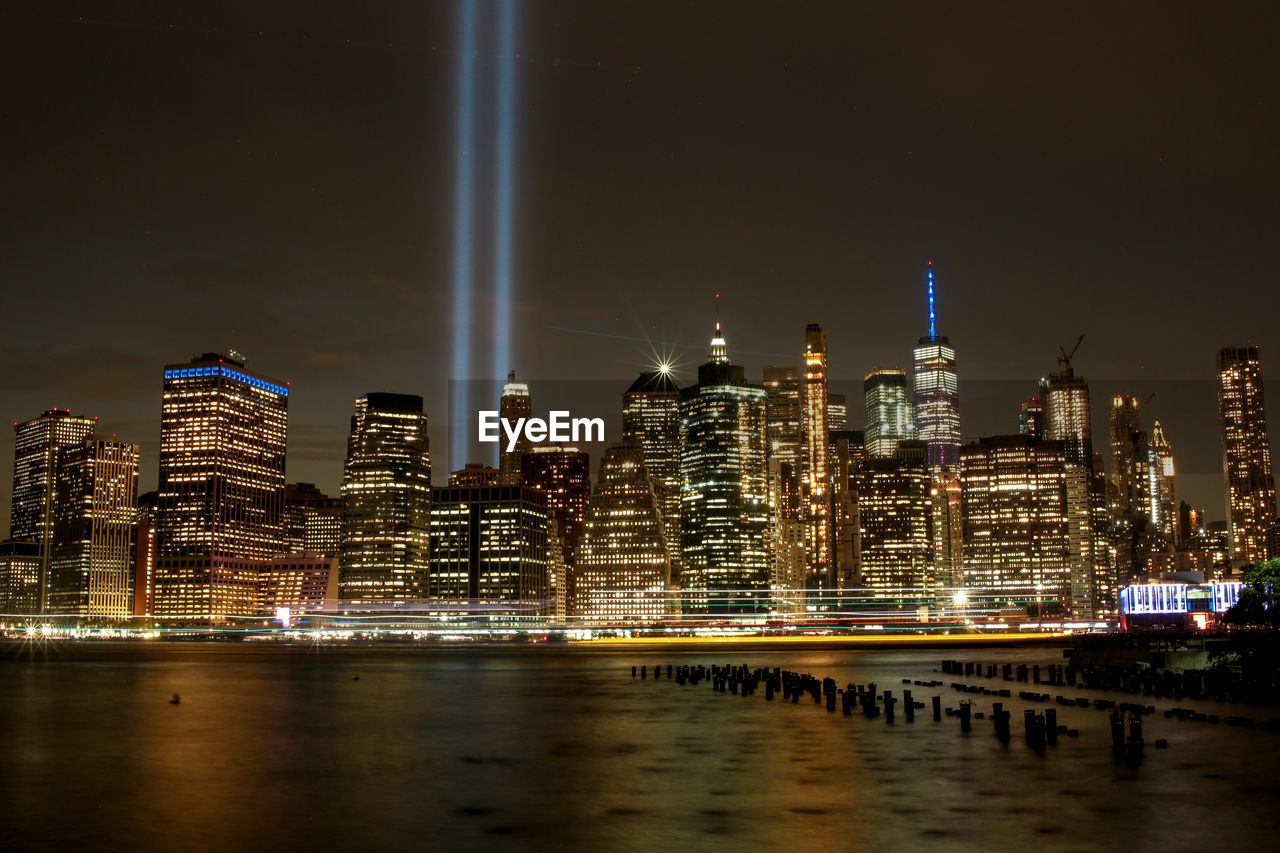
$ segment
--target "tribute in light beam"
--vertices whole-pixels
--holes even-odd
[[[450,452],[453,469],[461,468],[465,461],[468,446],[467,429],[470,408],[469,389],[471,349],[470,323],[471,305],[473,157],[474,125],[474,84],[476,5],[472,0],[462,0],[460,12],[459,51],[456,112],[455,193],[454,289],[452,378],[449,408],[450,422]]]
[[[494,279],[494,369],[496,378],[503,379],[514,366],[510,363],[511,335],[512,201],[513,188],[514,74],[516,12],[515,0],[501,0],[500,6],[498,60],[496,150]]]

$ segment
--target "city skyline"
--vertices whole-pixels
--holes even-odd
[[[1008,10],[997,18],[944,7],[797,10],[777,20],[757,6],[585,10],[551,3],[524,7],[516,36],[512,360],[491,378],[513,369],[531,382],[627,380],[661,348],[684,348],[683,383],[699,358],[711,293],[724,293],[725,318],[750,376],[763,365],[795,363],[797,328],[818,321],[830,336],[833,389],[857,400],[852,384],[874,364],[908,365],[926,311],[919,270],[931,259],[939,273],[941,328],[960,352],[965,439],[1011,431],[1005,407],[985,404],[978,382],[1022,386],[1053,370],[1056,349],[1088,333],[1078,364],[1100,400],[1166,385],[1153,408],[1178,449],[1183,493],[1216,517],[1218,452],[1211,357],[1219,346],[1257,345],[1276,353],[1267,223],[1274,221],[1277,69],[1267,61],[1273,10],[1160,5],[1106,10]],[[294,381],[289,476],[337,491],[348,401],[373,389],[424,395],[434,446],[447,451],[457,70],[460,46],[455,7],[402,5],[363,18],[359,34],[339,7],[315,6],[304,30],[286,12],[225,6],[216,11],[119,9],[113,17],[17,11],[9,49],[15,129],[0,145],[18,167],[3,177],[11,204],[0,263],[15,316],[59,319],[57,336],[26,322],[8,342],[0,408],[14,422],[56,406],[98,416],[107,430],[142,446],[142,486],[154,485],[158,440],[155,364],[209,349],[235,348],[250,355],[250,366]],[[484,11],[477,55],[497,59],[500,33]],[[884,32],[885,37],[851,52],[845,32]],[[1063,79],[1055,56],[1094,57]],[[1191,383],[1193,404],[1180,406],[1169,383]],[[494,80],[483,68],[476,92],[488,102]],[[42,71],[75,62],[73,79]],[[487,193],[492,175],[477,173],[477,192]]]

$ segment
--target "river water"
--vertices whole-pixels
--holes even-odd
[[[1275,850],[1280,826],[1280,734],[1162,717],[1146,720],[1147,756],[1137,769],[1113,763],[1105,712],[1058,707],[1060,721],[1082,731],[1037,755],[1022,740],[1020,686],[1001,682],[988,685],[1013,688],[1013,739],[1001,745],[986,719],[961,736],[958,719],[921,712],[913,724],[844,716],[804,699],[797,704],[713,692],[710,686],[631,678],[631,664],[729,663],[789,669],[901,691],[903,678],[943,680],[943,688],[912,687],[918,701],[940,693],[946,706],[959,703],[950,676],[935,672],[942,657],[989,662],[1061,663],[1060,649],[983,650],[753,651],[703,648],[672,650],[247,648],[241,645],[123,646],[86,655],[55,642],[0,661],[0,848],[17,849],[237,850],[242,849],[690,850],[1029,849]],[[1210,712],[1269,716],[1267,711],[1184,702]],[[1061,688],[1063,694],[1130,698]],[[976,710],[990,711],[991,698],[976,696]],[[1157,736],[1170,740],[1167,751],[1151,748]],[[1147,698],[1161,710],[1178,703]]]

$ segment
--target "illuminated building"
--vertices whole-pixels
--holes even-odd
[[[287,608],[292,611],[317,611],[331,608],[339,595],[339,575],[337,556],[311,552],[283,555],[264,562],[264,592],[262,610],[267,615],[273,615],[280,608]]]
[[[717,322],[708,362],[699,367],[697,384],[681,390],[681,458],[682,587],[689,607],[717,612],[757,610],[766,604],[770,569],[767,549],[768,497],[766,438],[766,395],[763,387],[746,383],[743,368],[729,361],[725,339]]]
[[[1119,592],[1119,607],[1122,631],[1140,627],[1150,628],[1197,629],[1202,630],[1214,626],[1224,613],[1238,601],[1244,584],[1240,582],[1215,582],[1205,583],[1164,582],[1129,585]]]
[[[527,486],[543,492],[546,496],[549,517],[554,520],[554,545],[560,549],[560,563],[564,570],[563,589],[567,613],[576,613],[576,557],[591,496],[591,475],[589,454],[574,447],[555,445],[541,445],[530,448],[522,458],[522,482]]]
[[[1041,396],[1044,401],[1044,414],[1043,439],[1062,442],[1067,464],[1089,468],[1093,453],[1091,434],[1091,414],[1088,384],[1084,378],[1076,376],[1072,368],[1065,366],[1062,370],[1041,380]]]
[[[914,421],[908,396],[906,372],[899,368],[875,368],[866,374],[864,381],[864,431],[867,454],[872,458],[889,458],[893,456],[900,441],[914,439]]]
[[[1113,397],[1110,424],[1110,436],[1112,467],[1111,477],[1115,497],[1112,513],[1115,519],[1139,515],[1145,516],[1149,510],[1148,450],[1145,433],[1141,430],[1139,401],[1131,395],[1121,394]]]
[[[157,537],[156,533],[158,492],[152,491],[139,496],[138,501],[135,542],[133,560],[134,565],[133,588],[133,616],[152,616],[154,612],[155,588],[155,568],[157,556]]]
[[[956,353],[946,337],[937,335],[932,266],[930,261],[928,275],[929,335],[920,338],[913,352],[914,372],[915,438],[927,443],[929,464],[935,466],[954,466],[958,460],[959,448],[961,444]]]
[[[829,431],[845,431],[848,426],[848,413],[847,400],[845,394],[829,393],[828,398],[827,415],[828,427]]]
[[[808,571],[803,525],[800,518],[801,498],[801,485],[790,463],[777,459],[769,459],[769,534],[770,586],[774,600],[785,600],[790,592],[805,588]]]
[[[37,542],[30,540],[11,540],[0,541],[0,622],[7,615],[35,614],[40,612],[41,566],[40,547]]]
[[[1154,421],[1151,438],[1148,444],[1149,461],[1148,468],[1149,484],[1147,490],[1149,496],[1151,521],[1167,543],[1178,543],[1176,475],[1172,448],[1159,421]]]
[[[801,466],[803,391],[800,368],[792,366],[766,366],[761,373],[766,394],[767,444],[769,458],[789,463],[797,473]]]
[[[1032,397],[1022,403],[1019,418],[1019,434],[1028,435],[1037,438],[1045,438],[1045,416],[1043,402],[1037,397]]]
[[[297,483],[286,486],[282,517],[283,539],[282,555],[307,553],[335,557],[339,554],[342,531],[343,500],[325,495],[312,483]]]
[[[1032,611],[1061,614],[1068,611],[1072,599],[1071,556],[1066,479],[1066,452],[1062,442],[1038,440],[1029,436],[1015,435],[984,438],[961,448],[960,463],[964,525],[964,578],[966,587],[993,590],[1010,589],[1010,599],[1026,602]]]
[[[87,616],[126,617],[132,615],[137,508],[138,446],[95,436],[62,450],[58,463],[53,542],[50,552],[47,612]]]
[[[805,546],[808,553],[809,571],[808,586],[818,589],[830,589],[834,585],[831,570],[833,557],[830,480],[828,411],[829,397],[826,335],[819,324],[808,324],[805,334],[802,434],[802,456],[800,469],[804,498]]]
[[[833,500],[833,536],[835,548],[834,564],[836,588],[849,589],[856,587],[858,574],[857,559],[858,525],[856,495],[853,487],[856,479],[862,472],[866,459],[864,432],[855,430],[833,430],[830,434]]]
[[[451,473],[448,482],[448,486],[496,486],[501,484],[501,473],[499,469],[487,467],[480,463],[467,463],[463,468]]]
[[[209,617],[213,615],[257,615],[261,600],[261,561],[280,552],[289,390],[288,385],[247,370],[240,355],[207,353],[186,364],[167,365],[164,370],[157,520],[156,615],[167,617]]]
[[[36,612],[44,612],[48,605],[48,576],[53,538],[56,498],[56,480],[59,457],[64,449],[79,445],[92,434],[96,425],[96,419],[71,415],[70,409],[52,409],[31,420],[15,424],[15,449],[10,534],[10,539],[31,541],[36,544],[40,561],[38,598]]]
[[[549,563],[547,494],[529,487],[503,485],[495,486],[451,486],[433,489],[431,505],[431,549],[429,579],[430,598],[466,601],[477,612],[507,612],[514,610],[537,614],[551,609]]]
[[[1276,499],[1264,405],[1262,370],[1258,346],[1239,348],[1222,348],[1219,352],[1219,403],[1223,448],[1223,463],[1226,493],[1226,505],[1230,536],[1231,560],[1233,566],[1255,563],[1267,557],[1265,542],[1266,531],[1276,515]]]
[[[908,451],[891,458],[875,458],[867,460],[855,482],[859,531],[857,548],[860,586],[872,590],[877,597],[903,598],[903,590],[920,588],[934,584],[934,545],[931,527],[933,514],[932,475],[928,466],[926,445],[903,441],[899,450]]]
[[[499,403],[499,417],[513,424],[521,418],[527,419],[532,416],[531,397],[527,383],[516,381],[514,371],[509,371],[507,383],[503,387]],[[504,437],[500,444],[499,460],[500,480],[503,485],[519,485],[521,473],[521,458],[531,448],[531,443],[522,430],[512,450],[507,450],[507,443]]]
[[[602,460],[597,485],[592,495],[578,558],[578,594],[579,612],[589,619],[623,619],[652,620],[662,617],[667,611],[666,591],[670,585],[670,563],[660,506],[651,476],[644,461],[644,449],[638,441],[630,440],[609,447]]]
[[[357,398],[351,424],[341,492],[343,503],[342,535],[339,552],[339,592],[343,601],[372,602],[423,597],[427,586],[430,536],[431,467],[427,416],[421,396],[389,393],[369,393]]]
[[[679,415],[680,390],[667,368],[642,373],[623,395],[622,426],[622,440],[639,442],[663,517],[667,549],[671,562],[671,583],[678,584],[680,576],[680,486],[679,457],[680,452]]]
[[[948,588],[959,588],[964,585],[963,570],[963,522],[962,487],[958,473],[948,468],[933,470],[930,490],[931,504],[931,517],[932,570],[935,583]]]

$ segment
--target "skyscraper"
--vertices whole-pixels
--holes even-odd
[[[282,525],[283,531],[283,545],[282,554],[297,554],[308,553],[337,558],[342,535],[342,515],[343,503],[340,498],[333,498],[323,493],[312,483],[297,483],[286,486]]]
[[[681,391],[681,505],[683,584],[690,607],[718,610],[756,610],[765,605],[769,581],[769,559],[767,551],[768,501],[766,438],[766,397],[763,387],[746,382],[743,368],[729,361],[726,342],[717,321],[708,362],[698,368],[698,383]]]
[[[668,368],[642,372],[623,395],[622,424],[622,439],[639,443],[650,479],[662,513],[665,541],[671,565],[671,583],[678,583],[680,578],[680,417],[679,412],[680,390]]]
[[[915,430],[908,393],[906,372],[900,368],[874,368],[864,377],[864,431],[867,454],[873,458],[888,458],[894,455],[899,441],[914,439]]]
[[[662,617],[667,611],[666,591],[670,584],[670,564],[660,507],[642,445],[633,439],[609,447],[602,460],[597,485],[592,494],[578,557],[579,575],[577,589],[580,614],[591,619],[614,619],[623,618],[650,620]]]
[[[932,569],[934,581],[940,586],[954,588],[963,587],[963,530],[962,487],[958,472],[949,468],[934,469],[930,491],[932,522],[931,527],[932,557]]]
[[[1067,359],[1062,370],[1041,380],[1041,397],[1044,402],[1044,439],[1062,442],[1067,463],[1087,468],[1091,465],[1093,451],[1091,436],[1091,415],[1088,384],[1084,378],[1076,376]]]
[[[69,409],[52,409],[31,420],[15,424],[15,454],[12,499],[10,538],[34,543],[39,564],[36,612],[44,612],[48,605],[48,577],[55,517],[57,472],[60,456],[65,449],[79,445],[93,433],[97,419],[73,416]]]
[[[167,365],[164,371],[157,519],[156,614],[162,616],[258,615],[261,607],[262,561],[280,553],[289,387],[246,369],[242,355],[206,353],[185,364]]]
[[[499,416],[513,424],[521,418],[527,419],[532,416],[531,398],[528,385],[522,382],[516,382],[515,371],[509,371],[507,383],[502,388],[499,406]],[[515,447],[508,451],[506,441],[500,442],[499,465],[501,482],[505,485],[520,485],[522,456],[531,448],[531,443],[522,431],[516,441]]]
[[[848,427],[848,419],[847,400],[845,394],[828,393],[828,430],[833,431],[845,431]]]
[[[1179,542],[1178,532],[1176,474],[1172,448],[1158,419],[1153,424],[1151,438],[1148,443],[1149,455],[1149,482],[1150,516],[1152,523],[1168,543]]]
[[[137,527],[138,446],[95,436],[61,452],[58,468],[55,519],[49,571],[48,612],[86,616],[125,617],[132,615],[135,540]]]
[[[1069,611],[1072,598],[1071,569],[1065,450],[1061,442],[1038,440],[1028,435],[988,437],[962,447],[960,460],[964,529],[964,575],[966,587],[1008,591],[1010,600],[1027,602],[1032,612],[1063,614]]]
[[[577,612],[577,556],[591,494],[591,470],[589,454],[576,448],[557,445],[538,445],[530,448],[522,458],[522,482],[527,486],[541,491],[546,495],[548,516],[554,521],[554,541],[550,546],[559,548],[564,574],[565,603],[569,613]]]
[[[481,612],[542,614],[551,609],[547,505],[545,492],[522,486],[501,485],[497,486],[451,486],[433,489],[431,505],[431,549],[428,593],[432,599],[467,601],[466,607]]]
[[[936,466],[953,466],[957,463],[961,439],[956,362],[956,353],[946,337],[937,335],[933,275],[930,261],[928,277],[929,335],[920,338],[913,351],[914,371],[914,396],[916,423],[916,438],[927,443],[929,464]]]
[[[1232,565],[1255,563],[1267,557],[1265,542],[1266,532],[1276,514],[1276,499],[1264,405],[1263,382],[1259,347],[1253,346],[1240,348],[1226,347],[1218,351],[1219,401],[1223,448],[1223,462]]]
[[[421,396],[389,393],[369,393],[357,398],[351,422],[341,493],[344,507],[339,562],[339,598],[361,602],[419,598],[426,594],[430,536],[431,468],[427,417]]]
[[[868,459],[856,481],[856,499],[859,528],[858,561],[861,585],[876,592],[877,597],[904,598],[904,590],[917,589],[934,584],[934,545],[931,526],[933,512],[932,477],[927,460],[927,447],[921,443],[917,453],[895,453],[895,457]],[[903,442],[899,449],[908,451],[910,442]]]
[[[1117,519],[1138,514],[1145,516],[1150,507],[1147,476],[1147,446],[1145,434],[1141,430],[1139,401],[1131,395],[1121,394],[1113,397],[1110,421],[1110,446],[1112,466],[1112,482],[1115,494],[1113,517]]]
[[[24,615],[40,613],[41,565],[39,546],[33,540],[17,540],[10,539],[0,542],[0,615]]]
[[[793,366],[765,366],[761,373],[766,394],[767,444],[769,457],[790,464],[795,472],[799,472],[801,465],[802,445],[803,389],[800,369]]]
[[[819,324],[808,324],[805,334],[802,434],[803,447],[801,473],[805,502],[804,506],[805,538],[809,569],[808,585],[817,589],[829,589],[834,586],[831,568],[833,560],[828,418],[829,396],[826,335]]]

